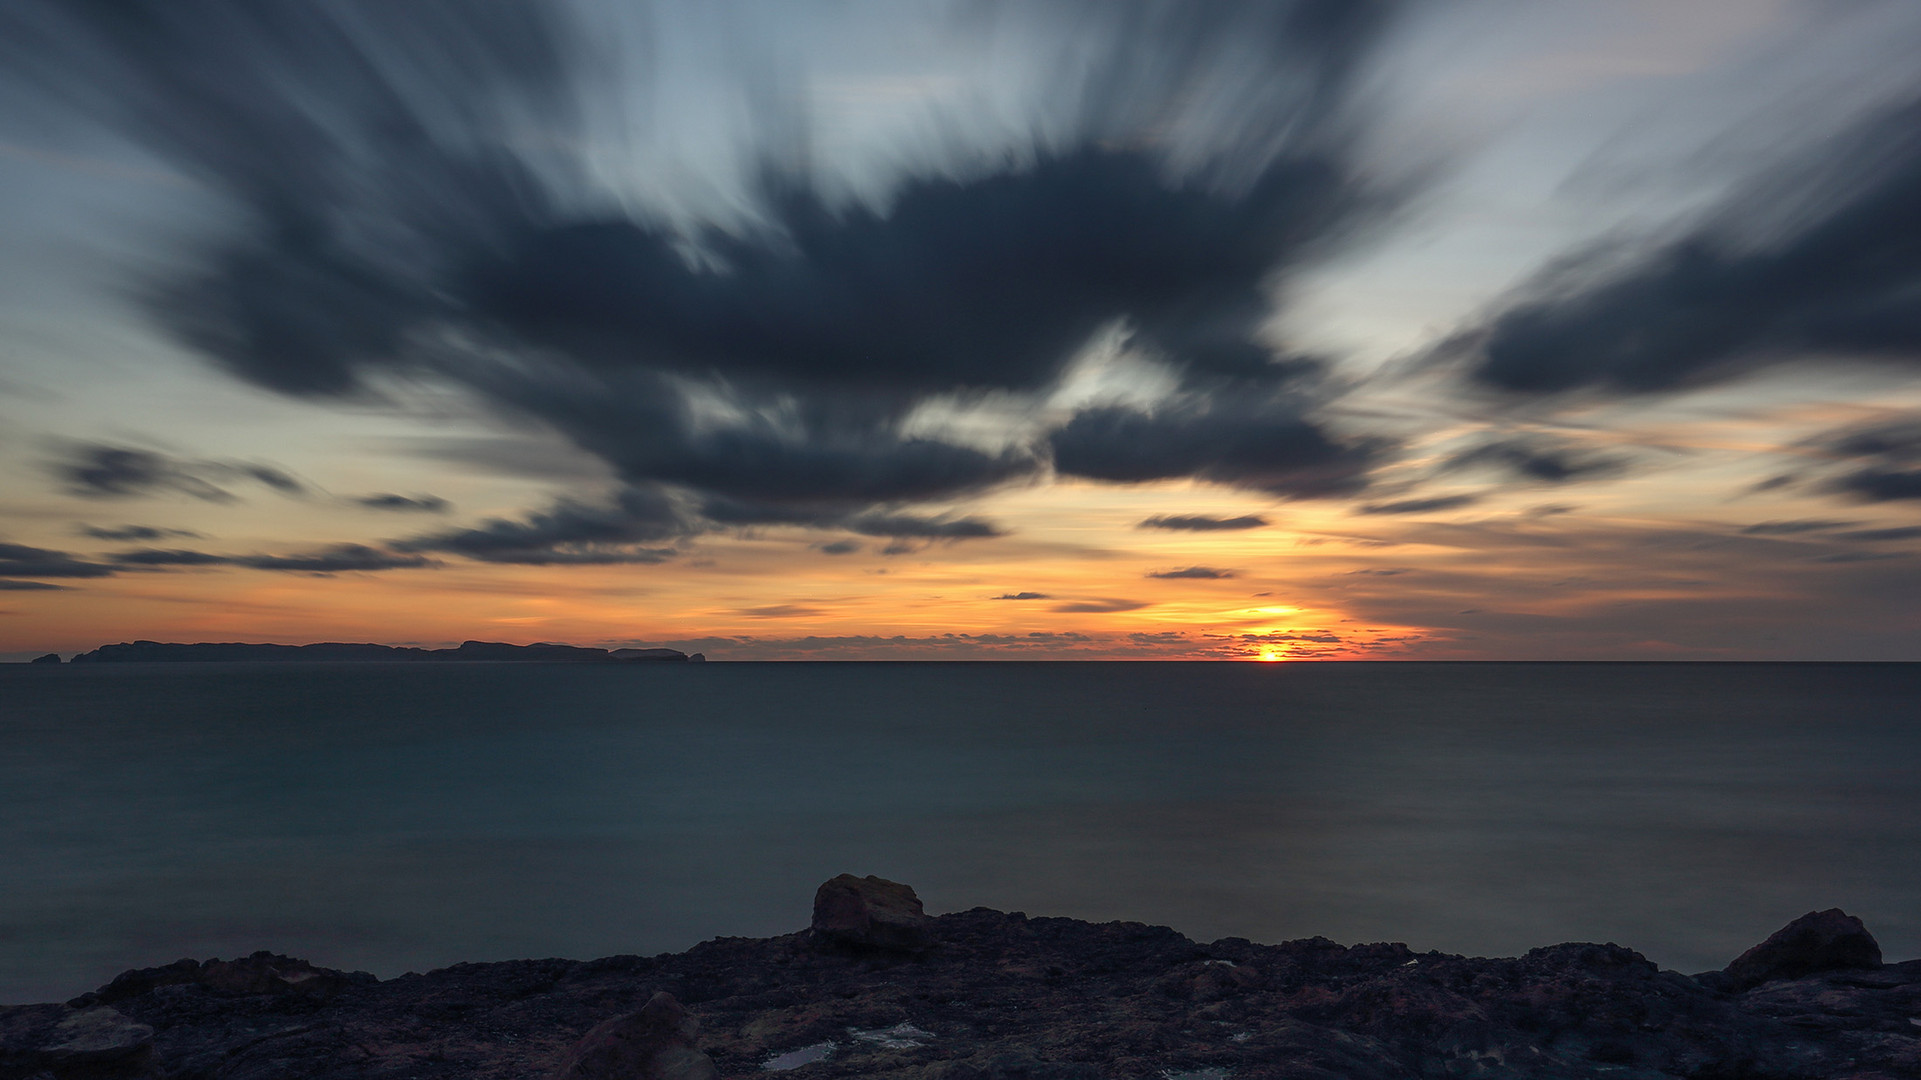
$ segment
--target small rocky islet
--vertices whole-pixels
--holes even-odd
[[[795,1080],[873,1077],[903,1080],[1410,1080],[1441,1077],[1744,1080],[1898,1080],[1921,1077],[1921,960],[1886,965],[1868,929],[1838,908],[1801,917],[1720,971],[1684,976],[1615,944],[1563,944],[1497,960],[1415,952],[1400,944],[1344,946],[1319,938],[1265,946],[1234,938],[1201,945],[1165,927],[1024,916],[981,908],[930,918],[909,886],[845,874],[820,886],[809,930],[770,939],[720,938],[673,955],[466,964],[384,980],[269,953],[135,970],[69,1002],[0,1008],[0,1080],[131,1080],[135,1078],[531,1078],[535,1080],[710,1080],[792,1073]]]

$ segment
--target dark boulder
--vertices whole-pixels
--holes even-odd
[[[659,991],[640,1010],[601,1023],[586,1034],[552,1075],[554,1080],[714,1080],[717,1074],[713,1061],[695,1047],[699,1023],[672,995]]]
[[[1807,914],[1796,919],[1733,961],[1721,974],[1724,989],[1743,991],[1776,979],[1793,979],[1832,970],[1881,968],[1882,960],[1880,948],[1861,920],[1836,908]]]
[[[873,876],[859,877],[844,873],[822,884],[815,895],[811,928],[817,941],[854,950],[919,951],[931,945],[933,921],[925,913],[921,902],[910,886]]]
[[[48,653],[33,659],[30,663],[38,665],[43,664],[47,664],[56,665],[62,663],[60,655],[56,653]]]

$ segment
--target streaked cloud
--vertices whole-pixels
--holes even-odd
[[[1244,515],[1233,517],[1224,517],[1200,514],[1182,515],[1154,515],[1139,522],[1136,528],[1200,532],[1237,531],[1264,527],[1271,523],[1266,517],[1259,515]]]

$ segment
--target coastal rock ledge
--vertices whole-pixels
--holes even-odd
[[[1561,944],[1498,960],[1413,952],[1400,943],[1344,946],[1319,938],[1265,946],[1234,938],[1201,945],[1165,927],[1030,917],[981,908],[929,918],[908,886],[845,874],[821,887],[811,929],[771,939],[719,938],[675,955],[466,964],[382,981],[272,954],[131,971],[68,1003],[0,1008],[0,1080],[419,1078],[715,1080],[792,1072],[801,1080],[1422,1080],[1441,1077],[1744,1080],[1900,1080],[1921,1077],[1921,960],[1886,965],[1865,926],[1838,910],[1809,913],[1720,971],[1693,976],[1662,970],[1632,950],[1611,944]]]

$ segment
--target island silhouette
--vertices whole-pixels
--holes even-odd
[[[262,643],[165,643],[143,640],[105,645],[73,657],[71,663],[140,662],[341,661],[424,662],[513,661],[630,663],[635,662],[704,662],[703,653],[689,654],[669,648],[600,648],[551,643],[515,644],[469,640],[454,648],[433,649],[365,643],[326,642],[297,645]]]

